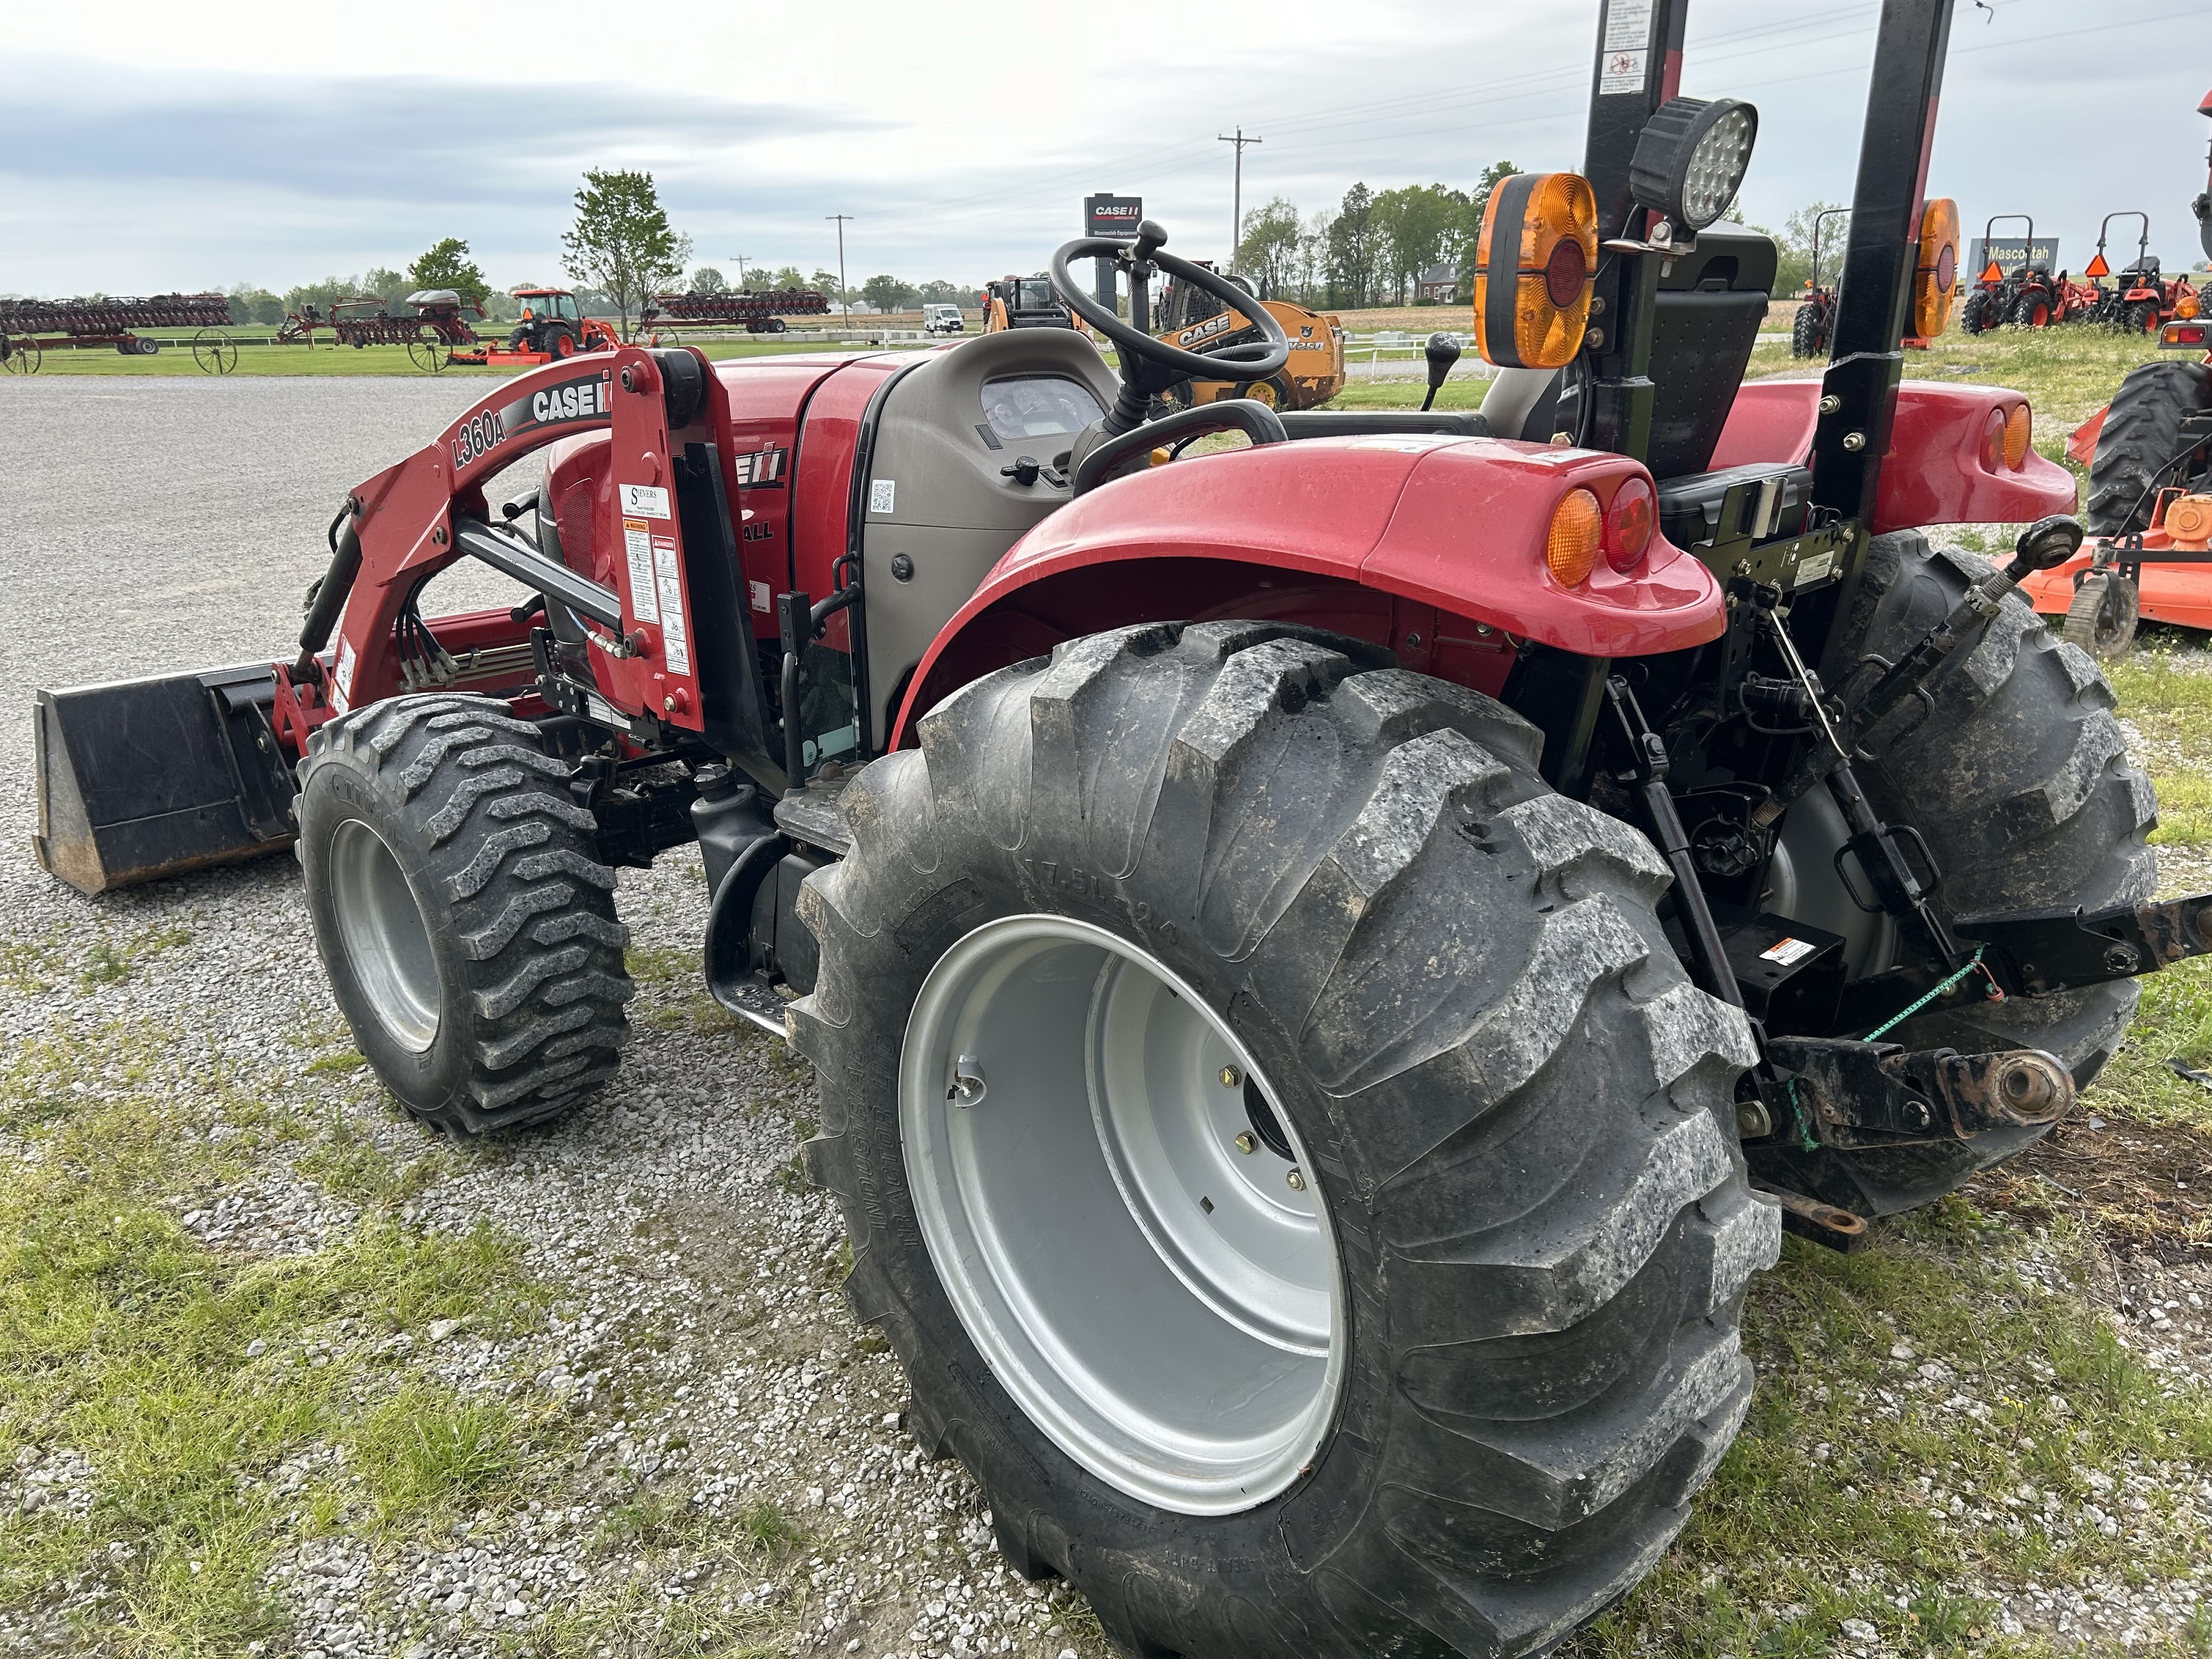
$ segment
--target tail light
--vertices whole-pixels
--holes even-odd
[[[2032,414],[2028,404],[2023,403],[2014,406],[2005,417],[2002,444],[2003,460],[2007,467],[2016,471],[2021,468],[2029,453],[2032,441]]]
[[[1547,538],[1546,563],[1552,578],[1564,587],[1576,587],[1587,580],[1595,566],[1603,538],[1604,516],[1596,495],[1586,488],[1570,490],[1555,507]]]
[[[2162,325],[2160,341],[2161,347],[2204,348],[2212,347],[2212,325],[2203,322],[2192,320],[2185,322],[2169,322]]]
[[[1478,243],[1473,309],[1478,352],[1487,361],[1502,367],[1558,368],[1571,362],[1581,349],[1587,327],[1597,250],[1595,200],[1589,181],[1571,173],[1510,176],[1498,185],[1489,198]]]
[[[1656,525],[1656,497],[1651,485],[1641,477],[1630,477],[1618,486],[1605,515],[1601,544],[1609,564],[1617,572],[1626,574],[1635,568],[1642,561],[1651,543]]]
[[[2004,414],[2001,410],[1992,409],[1988,415],[1980,449],[1980,462],[1984,471],[1996,472],[2002,465],[2006,445],[2007,424]]]

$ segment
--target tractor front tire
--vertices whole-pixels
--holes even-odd
[[[597,860],[594,818],[566,795],[567,768],[544,753],[536,728],[491,699],[453,694],[394,697],[332,720],[315,732],[301,769],[299,852],[318,948],[360,1053],[412,1115],[454,1135],[474,1135],[536,1121],[567,1109],[613,1076],[628,1030],[623,1006],[634,993],[623,958],[628,932],[615,918],[613,872]]]
[[[807,878],[799,910],[822,945],[820,979],[790,1012],[793,1042],[817,1066],[823,1117],[805,1167],[841,1201],[854,1255],[848,1299],[897,1350],[911,1388],[910,1427],[928,1454],[959,1456],[985,1489],[1000,1552],[1024,1576],[1068,1578],[1125,1654],[1233,1659],[1542,1652],[1620,1596],[1655,1564],[1739,1426],[1752,1382],[1737,1332],[1744,1284],[1778,1254],[1779,1212],[1745,1187],[1731,1096],[1753,1050],[1744,1018],[1690,986],[1653,908],[1668,874],[1642,836],[1541,782],[1534,728],[1481,695],[1391,667],[1378,648],[1284,623],[1144,625],[1076,641],[971,684],[920,723],[921,746],[879,758],[842,796],[852,854]]]
[[[1947,920],[2016,909],[2091,908],[2147,898],[2155,885],[2155,860],[2144,838],[2156,821],[2156,801],[2147,776],[2129,760],[2110,685],[2089,656],[2058,638],[2017,594],[2008,598],[1982,637],[1932,682],[1933,707],[1858,774],[1879,815],[1921,831],[1943,873],[1934,902]],[[2041,1138],[2046,1127],[1990,1132],[1973,1138],[1854,1152],[1756,1142],[1750,1151],[1753,1171],[1779,1184],[1869,1216],[1892,1213],[1929,1202]],[[2124,980],[2041,998],[1966,999],[1909,1019],[1883,1037],[1916,1049],[1947,1046],[1971,1054],[2029,1046],[2057,1054],[2086,1087],[2120,1042],[2139,998],[2136,981]],[[1918,532],[1900,532],[1872,539],[1831,680],[1870,655],[1893,661],[1952,609],[1989,565],[1976,556],[1931,550]]]
[[[2183,434],[2185,418],[2212,405],[2212,368],[2186,361],[2159,361],[2140,365],[2128,373],[2111,403],[2099,434],[2090,468],[2086,521],[2091,535],[2112,536],[2148,528],[2159,488],[2169,484],[2187,485],[2208,469],[2204,455],[2176,466],[2189,446]]]
[[[1794,317],[1791,348],[1792,356],[1797,358],[1811,358],[1823,355],[1826,348],[1825,318],[1820,307],[1811,302],[1799,305]]]

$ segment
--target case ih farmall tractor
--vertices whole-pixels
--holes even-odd
[[[1235,398],[1147,420],[1164,386],[1225,368],[1150,333],[1154,276],[1243,296],[1143,230],[1060,248],[1053,291],[1121,353],[1118,381],[1076,331],[1017,327],[921,354],[787,356],[730,363],[637,347],[523,374],[348,498],[295,659],[40,696],[43,858],[88,889],[293,842],[332,991],[378,1076],[423,1121],[472,1135],[559,1114],[617,1077],[629,993],[615,869],[696,839],[714,896],[701,953],[716,995],[789,1038],[817,1069],[823,1121],[804,1158],[850,1229],[850,1306],[898,1351],[921,1444],[966,1461],[1015,1568],[1073,1579],[1123,1650],[1140,1656],[1483,1655],[1543,1650],[1610,1603],[1657,1560],[1743,1419],[1753,1381],[1737,1334],[1744,1288],[1790,1224],[1843,1246],[2041,1137],[2121,1041],[2142,973],[2205,950],[2206,896],[2152,904],[2154,805],[2091,660],[2045,632],[2012,588],[2079,545],[2069,477],[2034,453],[2017,393],[1900,379],[1900,337],[1942,331],[1948,204],[1923,201],[1948,0],[1884,4],[1830,364],[1821,380],[1743,381],[1777,269],[1768,238],[1717,219],[1751,159],[1753,111],[1676,95],[1686,4],[1621,1],[1604,20],[1583,171],[1508,178],[1492,196],[1479,250],[1476,332],[1498,373],[1480,412],[1285,412]],[[422,583],[463,556],[511,574],[529,596],[514,609],[424,618]],[[2005,564],[1931,550],[1921,525],[2029,522]],[[490,508],[486,479],[540,452],[544,482],[512,523]],[[1232,372],[1264,380],[1288,356],[1266,313]],[[1133,315],[1102,308],[1072,265],[1117,262]],[[1194,455],[1185,441],[1229,429],[1249,447]]]

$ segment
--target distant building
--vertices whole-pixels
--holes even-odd
[[[1418,301],[1426,303],[1454,303],[1459,298],[1459,272],[1449,264],[1438,264],[1421,273],[1417,282],[1416,296]]]

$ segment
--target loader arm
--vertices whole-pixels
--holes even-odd
[[[671,434],[701,422],[720,388],[694,351],[626,349],[542,366],[499,386],[457,418],[432,444],[364,483],[351,496],[346,532],[358,544],[357,556],[342,542],[316,611],[327,615],[332,584],[345,586],[327,672],[319,660],[326,642],[303,636],[300,660],[279,675],[278,708],[289,749],[313,726],[350,708],[410,690],[402,626],[422,584],[465,555],[494,566],[575,617],[590,647],[590,680],[617,714],[702,732],[702,700],[690,623],[696,612],[673,473],[686,464]],[[605,476],[622,520],[623,552],[605,584],[569,568],[518,533],[491,522],[483,483],[532,453],[565,437],[603,429],[612,436]],[[463,620],[474,647],[484,648],[484,618]],[[512,645],[527,644],[528,623],[514,622]]]
[[[565,713],[630,742],[633,752],[710,745],[726,756],[766,756],[772,746],[747,623],[736,596],[738,475],[714,434],[728,430],[727,395],[695,349],[628,348],[536,368],[491,390],[425,448],[370,478],[349,495],[333,532],[333,558],[313,599],[295,660],[40,692],[37,732],[38,856],[46,869],[88,893],[259,855],[293,841],[294,769],[316,727],[343,713],[431,684],[510,696],[520,713]],[[483,487],[493,476],[562,438],[605,431],[611,439],[604,479],[620,538],[592,572],[578,571],[490,514]],[[531,606],[423,619],[416,610],[422,585],[461,556],[473,556],[511,576],[542,599],[566,641]]]

